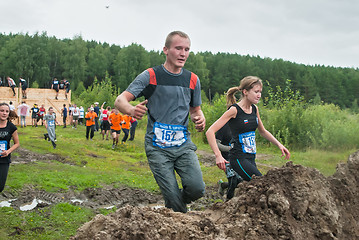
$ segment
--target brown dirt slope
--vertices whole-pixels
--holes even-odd
[[[359,239],[359,152],[350,155],[347,163],[338,165],[336,173],[330,177],[326,178],[317,170],[287,163],[284,167],[271,170],[263,177],[256,178],[250,182],[241,183],[235,197],[228,202],[215,204],[205,211],[192,211],[186,214],[176,213],[168,209],[152,209],[148,207],[137,207],[129,206],[121,208],[116,212],[106,216],[98,215],[91,221],[79,228],[77,235],[72,238],[73,240],[88,239],[191,239],[244,239],[248,240],[267,239],[307,239]]]

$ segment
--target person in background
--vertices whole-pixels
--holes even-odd
[[[77,128],[79,116],[80,114],[79,109],[75,103],[73,106],[72,112],[73,126],[72,128],[78,129]]]
[[[216,163],[218,167],[223,170],[226,170],[226,165],[228,162],[222,155],[216,142],[215,133],[220,129],[228,122],[231,131],[232,139],[232,147],[229,152],[229,162],[231,166],[239,175],[243,180],[248,181],[252,180],[253,175],[258,176],[262,176],[256,165],[255,161],[256,151],[255,132],[257,128],[260,135],[278,147],[287,161],[290,157],[290,153],[270,132],[265,129],[260,117],[258,107],[255,105],[260,101],[263,86],[260,78],[253,76],[249,76],[242,79],[239,86],[231,88],[227,92],[227,104],[228,110],[207,130],[206,135],[208,142],[216,157]],[[235,93],[240,92],[242,97],[239,102],[236,102]]]
[[[83,125],[83,121],[85,114],[84,109],[81,105],[79,109],[79,111],[80,115],[79,113],[79,121],[80,125]]]
[[[130,123],[131,123],[130,132],[130,136],[129,141],[133,141],[135,136],[135,132],[138,122],[135,118],[132,117]]]
[[[111,107],[109,106],[105,109],[103,109],[103,107],[106,102],[104,102],[101,107],[101,113],[102,117],[101,128],[102,140],[104,140],[104,136],[106,135],[106,140],[109,140],[109,131],[111,130],[110,121],[109,123],[109,118],[111,110]]]
[[[97,115],[94,111],[94,108],[90,107],[92,108],[88,108],[88,111],[85,117],[86,123],[86,139],[88,140],[90,136],[91,141],[93,139],[94,135],[95,117],[96,119]]]
[[[56,91],[56,95],[55,99],[58,100],[59,86],[59,82],[56,77],[54,77],[52,82],[51,89],[54,89]]]
[[[227,189],[227,200],[233,198],[235,189],[239,183],[243,181],[243,179],[239,176],[237,172],[234,171],[229,163],[226,163],[226,169],[225,171],[228,182],[224,182],[220,179],[218,183],[219,186],[218,191],[221,196],[225,195],[224,194],[224,190]],[[217,145],[222,154],[223,158],[229,161],[229,152],[232,147],[231,144],[232,135],[228,124],[227,122],[216,134],[216,139]]]
[[[9,168],[11,161],[11,153],[19,147],[20,145],[17,128],[11,121],[17,116],[14,111],[10,111],[9,105],[6,103],[0,103],[0,150],[1,154],[0,159],[0,191],[1,193],[4,189],[7,178]],[[13,139],[13,144],[11,147],[11,139]]]
[[[70,125],[73,125],[73,114],[72,116],[73,110],[74,108],[72,104],[69,104],[68,107],[68,113]]]
[[[112,113],[111,113],[109,117],[109,121],[111,128],[112,139],[113,139],[112,149],[116,149],[115,148],[118,144],[119,136],[121,132],[121,126],[123,121],[122,116],[117,109],[114,108]]]
[[[21,77],[19,78],[19,82],[20,80],[19,85],[22,90],[22,98],[26,98],[25,99],[27,98],[27,92],[26,94],[27,86],[27,81]]]
[[[55,128],[56,124],[59,125],[61,125],[57,122],[56,117],[56,116],[54,113],[53,107],[49,107],[48,112],[44,117],[45,123],[45,128],[46,128],[48,133],[48,137],[52,144],[54,149],[56,149],[56,145],[55,140],[56,142],[56,137]]]
[[[69,98],[68,97],[68,94],[70,90],[70,82],[66,79],[62,80],[64,81],[65,89],[65,99]]]
[[[189,55],[191,42],[187,34],[180,31],[172,31],[167,37],[163,49],[166,59],[164,64],[146,70],[136,77],[129,87],[118,96],[115,102],[116,108],[123,113],[140,120],[148,110],[148,121],[145,139],[145,149],[149,165],[156,181],[160,188],[165,201],[165,206],[177,212],[187,212],[187,204],[200,198],[204,195],[205,187],[198,158],[195,152],[197,148],[190,138],[188,128],[189,116],[194,123],[197,131],[203,131],[205,127],[205,118],[201,108],[201,92],[200,81],[197,75],[185,69],[184,66]],[[146,100],[134,106],[129,103],[140,96],[144,96]],[[178,187],[175,171],[180,175],[183,189]]]
[[[122,143],[125,143],[126,142],[129,135],[130,123],[130,122],[132,119],[133,118],[127,115],[123,115],[122,128],[123,133],[124,131],[124,137],[122,139]]]
[[[13,97],[14,96],[16,95],[15,90],[16,84],[14,80],[8,76],[6,77],[8,82],[8,86],[12,89],[13,93]]]
[[[43,119],[46,113],[46,110],[43,104],[42,104],[40,108],[39,107],[39,112],[37,122],[41,119],[42,122],[41,123],[42,127],[44,124],[44,119]]]
[[[15,111],[15,106],[14,106],[12,101],[10,101],[9,104],[10,111]]]
[[[97,115],[97,118],[95,120],[95,131],[99,131],[99,124],[98,122],[100,114],[100,109],[98,105],[100,104],[97,102],[95,102],[94,105],[94,111]]]
[[[34,104],[32,108],[31,107],[32,117],[32,127],[35,127],[33,126],[37,127],[37,120],[39,112],[39,108],[38,108],[37,104]]]
[[[21,128],[24,127],[26,127],[26,116],[30,115],[29,114],[29,109],[31,108],[27,105],[25,101],[22,101],[22,104],[18,106],[18,115],[20,116],[20,120]]]
[[[68,115],[68,111],[66,107],[66,104],[63,104],[63,108],[61,110],[61,115],[63,118],[63,128],[66,128],[66,120]]]

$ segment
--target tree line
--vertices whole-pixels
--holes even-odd
[[[4,79],[6,75],[18,80],[20,76],[29,81],[30,86],[44,88],[50,87],[52,78],[56,77],[60,79],[65,78],[70,81],[72,90],[87,88],[91,87],[96,81],[101,82],[109,76],[114,87],[119,91],[125,90],[130,82],[140,73],[149,67],[164,63],[165,57],[162,51],[148,51],[139,44],[134,43],[128,46],[122,46],[94,41],[84,41],[81,36],[77,36],[72,39],[59,39],[44,32],[32,35],[26,34],[0,34],[0,76]],[[288,80],[290,80],[292,89],[301,93],[305,100],[318,99],[327,103],[332,103],[344,108],[348,108],[359,99],[359,69],[318,65],[310,66],[291,62],[280,59],[262,58],[258,56],[253,56],[228,53],[222,53],[202,52],[196,53],[191,52],[186,64],[186,68],[196,73],[200,78],[203,91],[210,100],[217,94],[221,95],[230,87],[238,85],[241,78],[250,75],[258,76],[275,89],[285,89]],[[265,87],[263,91],[263,97],[264,103],[269,96],[269,88]]]

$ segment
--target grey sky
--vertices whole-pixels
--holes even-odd
[[[184,0],[180,1],[162,0],[62,0],[55,1],[47,0],[23,0],[7,1],[3,0],[0,4],[2,18],[0,22],[0,32],[7,34],[19,32],[33,34],[37,31],[41,32],[46,31],[49,36],[55,36],[59,38],[72,38],[76,35],[80,35],[86,40],[92,40],[125,46],[135,42],[142,45],[148,50],[161,50],[167,33],[173,30],[182,30],[190,35],[192,42],[192,51],[226,52],[274,58],[279,58],[299,63],[359,68],[359,0],[253,0],[249,1],[239,0]]]

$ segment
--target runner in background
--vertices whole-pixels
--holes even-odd
[[[56,77],[54,77],[52,82],[51,89],[54,89],[56,91],[56,95],[55,99],[58,100],[59,86],[59,82]]]
[[[109,119],[108,118],[111,128],[111,132],[113,141],[112,148],[113,150],[118,144],[119,136],[121,132],[121,126],[123,121],[122,116],[116,108],[114,108],[113,111],[114,112],[110,114]]]
[[[19,138],[18,136],[17,127],[10,121],[17,116],[14,111],[10,111],[9,105],[5,103],[0,103],[0,150],[1,154],[0,159],[0,191],[1,193],[4,189],[7,178],[9,168],[11,161],[11,153],[20,146]],[[11,147],[11,139],[13,139],[13,144]]]
[[[40,105],[42,106],[40,107],[38,117],[37,122],[41,119],[42,122],[41,123],[42,127],[44,124],[44,119],[43,119],[46,113],[46,109],[45,109],[44,105]]]
[[[129,135],[130,123],[130,122],[132,119],[133,118],[127,115],[123,115],[122,128],[123,133],[124,131],[124,137],[122,139],[122,143],[125,143],[126,142]]]
[[[94,112],[94,108],[90,107],[92,108],[88,108],[88,111],[85,117],[86,123],[86,138],[88,141],[90,137],[91,140],[93,140],[94,134],[95,119],[97,116],[98,115]]]
[[[129,141],[133,141],[135,136],[135,132],[138,122],[134,117],[132,117],[130,123],[131,123],[130,132],[130,136]]]
[[[14,96],[16,95],[15,90],[16,84],[14,80],[8,76],[6,77],[8,82],[8,86],[12,89],[13,93],[13,97]]]
[[[21,77],[19,78],[19,82],[20,80],[19,85],[22,90],[22,98],[26,98],[25,99],[27,98],[27,92],[26,94],[27,86],[27,81]]]
[[[110,121],[109,123],[109,118],[111,111],[111,107],[109,106],[105,109],[103,109],[103,106],[107,103],[105,102],[104,102],[101,107],[101,113],[102,117],[101,128],[102,140],[104,140],[104,136],[106,135],[106,140],[109,140],[109,131],[111,130]]]
[[[54,113],[53,107],[49,107],[48,112],[44,117],[45,123],[45,128],[47,129],[48,137],[52,144],[54,149],[56,149],[56,145],[55,140],[56,142],[56,137],[55,128],[56,124],[59,125],[61,125],[57,122],[56,117],[56,116]]]

